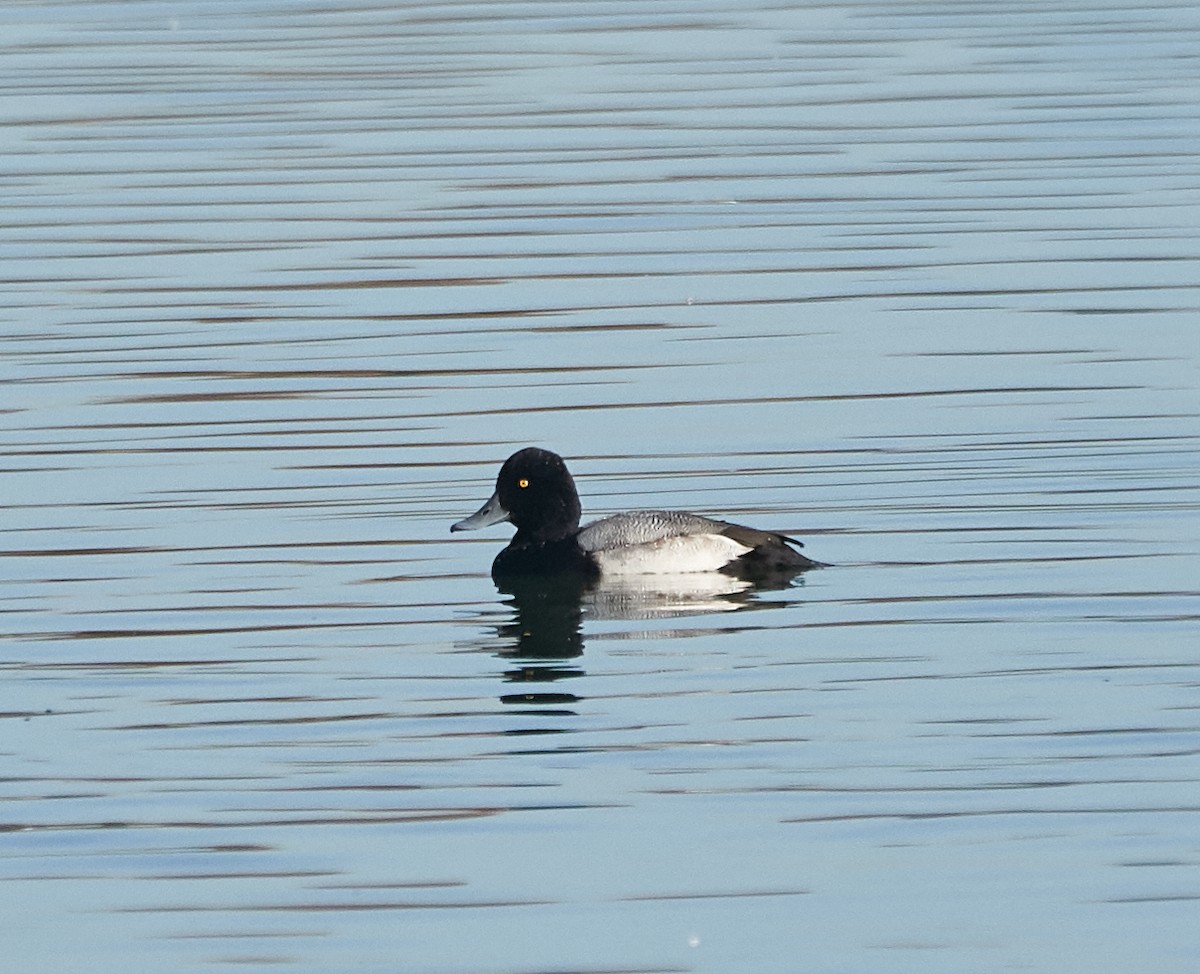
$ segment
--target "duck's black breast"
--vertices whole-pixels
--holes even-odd
[[[514,540],[496,556],[492,568],[493,577],[524,575],[539,575],[568,574],[591,578],[599,576],[599,569],[595,559],[581,548],[574,534],[564,538],[544,541]]]

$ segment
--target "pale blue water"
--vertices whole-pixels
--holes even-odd
[[[1197,12],[1191,3],[912,4],[554,3],[531,4],[31,3],[0,8],[2,465],[5,505],[0,537],[0,930],[11,967],[72,972],[239,970],[462,972],[1192,972],[1200,952],[1200,639],[1200,405]],[[799,535],[829,568],[776,592],[601,590],[546,611],[498,592],[486,572],[508,529],[451,537],[447,528],[485,500],[503,457],[530,442],[566,455],[591,516],[642,506],[697,510]]]

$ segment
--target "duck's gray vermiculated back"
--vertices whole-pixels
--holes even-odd
[[[664,511],[639,511],[614,515],[591,523],[581,528],[577,541],[583,550],[590,552],[604,551],[631,545],[650,544],[663,539],[688,535],[719,534],[729,525],[722,522],[686,512]]]

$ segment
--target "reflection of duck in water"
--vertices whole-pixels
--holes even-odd
[[[583,654],[582,617],[582,592],[589,582],[580,576],[512,578],[500,586],[502,593],[511,596],[512,620],[497,626],[497,633],[508,645],[499,652],[500,656],[517,664],[505,671],[505,683],[517,684],[516,691],[501,695],[501,702],[528,716],[564,716],[574,713],[569,708],[580,700],[576,695],[563,689],[552,689],[546,685],[585,675],[582,668],[571,662]]]
[[[755,600],[752,595],[765,587],[718,573],[597,577],[570,573],[553,575],[519,575],[499,577],[496,583],[513,615],[494,627],[501,647],[490,641],[483,646],[507,661],[503,680],[510,686],[499,699],[516,713],[537,718],[572,716],[581,699],[561,682],[586,675],[578,659],[584,652],[583,620],[608,621],[664,620],[745,609],[779,608],[788,603]],[[698,635],[706,630],[688,627],[655,627],[655,638],[672,638]],[[509,733],[548,733],[554,729],[538,725]],[[602,638],[628,638],[629,632],[609,633]]]
[[[800,542],[786,536],[684,512],[644,511],[619,514],[579,527],[581,507],[575,484],[560,456],[531,446],[512,455],[502,466],[493,495],[476,514],[453,525],[451,531],[473,530],[508,520],[518,529],[510,544],[495,559],[491,571],[497,582],[512,576],[573,575],[590,579],[630,576],[716,572],[757,583],[788,578],[822,564],[799,553]]]
[[[507,645],[499,652],[503,657],[528,661],[536,667],[581,656],[584,648],[582,628],[585,619],[597,622],[663,620],[744,610],[777,608],[787,603],[755,600],[755,594],[773,587],[715,573],[600,577],[585,577],[578,574],[506,576],[496,582],[512,611],[511,619],[495,626],[495,633]],[[698,630],[665,628],[655,631],[658,639],[695,634]],[[563,675],[577,675],[574,669],[563,669]]]

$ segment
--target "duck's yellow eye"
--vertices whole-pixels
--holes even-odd
[[[518,480],[518,486],[523,489],[528,487],[530,483],[528,479],[522,478]]]

